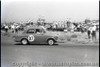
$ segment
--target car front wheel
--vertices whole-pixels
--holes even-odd
[[[26,39],[22,39],[21,42],[21,44],[26,45],[28,44],[28,40]]]
[[[54,43],[55,43],[53,39],[49,39],[48,42],[49,45],[54,45]]]

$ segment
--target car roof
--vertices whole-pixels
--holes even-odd
[[[26,27],[25,30],[34,29],[44,29],[41,27]]]

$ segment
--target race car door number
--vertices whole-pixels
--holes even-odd
[[[31,42],[35,40],[35,37],[33,35],[29,35],[28,37],[28,41],[30,41]]]

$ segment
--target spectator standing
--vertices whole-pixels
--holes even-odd
[[[91,28],[92,36],[92,40],[96,40],[96,25],[92,25],[92,30]]]
[[[75,27],[72,23],[71,26],[71,32],[74,32]]]
[[[91,33],[92,27],[90,26],[89,25],[87,31],[88,39],[92,38],[91,37]]]
[[[5,31],[8,32],[8,28],[9,28],[6,24],[5,26]]]
[[[15,27],[15,32],[18,33],[18,26]]]
[[[13,25],[11,25],[12,32],[13,34],[15,30],[15,26]]]

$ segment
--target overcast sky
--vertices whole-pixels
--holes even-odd
[[[46,19],[47,22],[55,21],[59,20],[57,21],[62,21],[68,19],[66,18],[71,18],[73,20],[78,21],[82,21],[87,18],[92,19],[98,19],[99,17],[99,0],[1,0],[1,21],[4,22],[14,22],[12,21],[18,22],[22,22],[20,21],[27,22],[25,21],[29,20],[29,18],[34,21],[35,21],[39,18],[37,17],[42,17]]]

